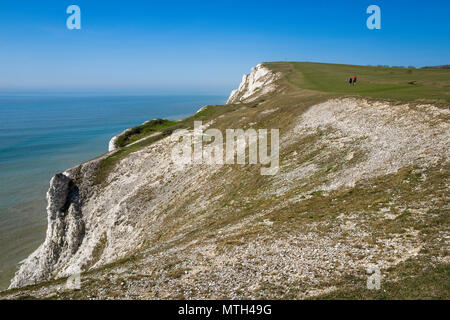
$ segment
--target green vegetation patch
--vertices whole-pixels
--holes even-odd
[[[176,121],[172,121],[164,119],[155,119],[147,122],[139,126],[134,127],[127,131],[123,134],[119,136],[116,142],[116,147],[123,147],[129,144],[137,141],[149,135],[150,134],[155,133],[176,124]]]

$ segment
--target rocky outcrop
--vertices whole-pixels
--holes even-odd
[[[76,253],[83,240],[85,232],[85,226],[82,217],[81,206],[78,187],[70,177],[61,173],[55,175],[50,182],[50,187],[47,193],[47,203],[48,227],[45,242],[30,256],[26,259],[13,279],[11,283],[10,288],[20,287],[37,283],[48,279],[56,270],[61,263],[67,261],[72,255]]]
[[[226,104],[245,102],[251,102],[266,94],[270,93],[276,89],[276,85],[273,83],[281,77],[281,73],[276,73],[274,72],[263,64],[260,64],[253,68],[252,67],[251,73],[244,75],[238,89],[232,91],[228,100]]]

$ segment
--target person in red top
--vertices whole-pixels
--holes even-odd
[[[353,78],[353,85],[356,83],[357,79],[357,78],[355,75]]]

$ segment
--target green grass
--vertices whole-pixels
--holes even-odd
[[[116,147],[123,147],[127,145],[137,141],[153,133],[155,133],[169,127],[173,126],[177,121],[171,121],[163,119],[155,119],[147,122],[139,126],[135,127],[118,137],[116,143]]]
[[[433,102],[450,103],[450,69],[420,69],[379,67],[298,62],[276,62],[265,64],[270,68],[287,74],[286,80],[290,85],[298,88],[341,96],[352,95],[381,99],[389,99],[403,101]],[[353,86],[348,83],[349,77],[357,75],[358,82]]]

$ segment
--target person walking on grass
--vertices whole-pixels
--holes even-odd
[[[357,78],[355,75],[353,78],[353,85],[356,83],[357,79]]]
[[[352,85],[352,80],[353,80],[351,76],[349,79],[349,84]]]

